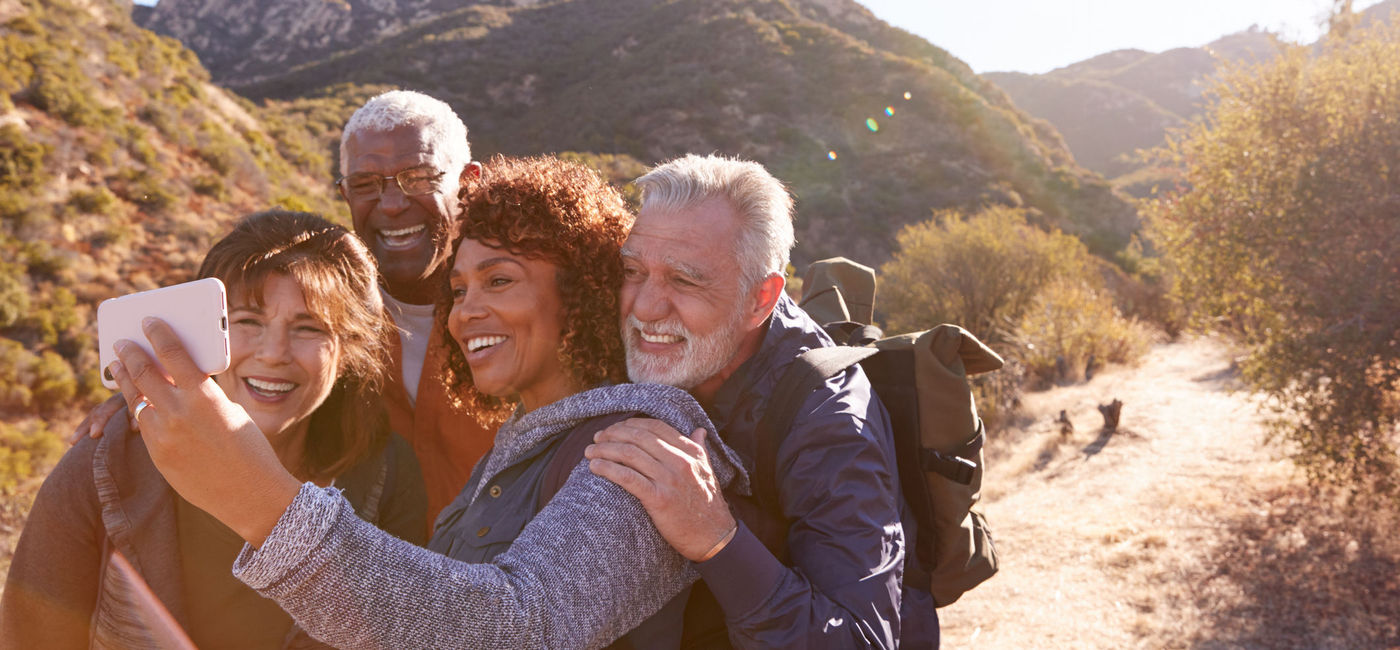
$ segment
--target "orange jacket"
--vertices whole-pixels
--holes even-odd
[[[467,412],[454,409],[441,374],[448,346],[456,343],[444,340],[439,327],[434,327],[431,332],[418,389],[416,403],[410,399],[403,382],[402,345],[397,331],[392,333],[392,361],[384,392],[385,403],[392,429],[409,442],[421,467],[427,498],[427,523],[429,534],[439,512],[451,502],[463,488],[475,464],[492,447],[495,431],[481,427]]]

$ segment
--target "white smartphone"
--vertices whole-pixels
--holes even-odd
[[[119,388],[106,369],[117,358],[112,347],[117,340],[126,339],[139,344],[154,359],[154,352],[141,327],[143,319],[156,316],[171,326],[195,363],[205,374],[212,375],[228,370],[230,362],[226,298],[224,284],[218,278],[207,278],[177,285],[131,294],[102,301],[97,310],[101,371],[103,385],[111,389]]]

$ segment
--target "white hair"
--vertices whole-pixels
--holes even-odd
[[[677,211],[693,207],[712,198],[724,198],[740,217],[740,232],[735,247],[744,288],[749,290],[772,273],[784,277],[795,240],[793,221],[793,200],[787,189],[759,163],[716,155],[702,156],[689,154],[656,167],[636,181],[642,192],[642,210]]]
[[[363,131],[382,132],[405,126],[418,127],[432,147],[434,165],[455,179],[471,160],[466,126],[449,105],[440,100],[416,91],[394,90],[375,96],[354,112],[344,127],[340,143],[340,169],[343,176],[348,170],[347,142],[352,135]]]

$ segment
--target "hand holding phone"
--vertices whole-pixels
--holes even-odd
[[[102,381],[104,386],[114,390],[119,388],[106,370],[117,358],[112,348],[116,341],[126,339],[138,344],[154,359],[155,354],[141,327],[143,319],[153,316],[164,321],[172,328],[199,369],[209,376],[228,370],[230,359],[225,289],[223,283],[215,277],[199,280],[105,300],[99,305],[97,313]]]

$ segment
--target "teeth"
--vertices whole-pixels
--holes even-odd
[[[639,330],[639,334],[643,340],[651,343],[666,344],[678,343],[684,340],[682,336],[669,334],[650,334]]]
[[[468,339],[467,346],[469,352],[474,352],[484,348],[496,345],[506,340],[506,336],[481,336]]]
[[[402,237],[418,233],[424,230],[426,226],[422,224],[395,230],[381,230],[380,235],[387,237]]]
[[[296,383],[286,382],[272,382],[251,378],[244,378],[248,385],[257,390],[262,392],[279,393],[284,393],[292,390],[296,387]]]

